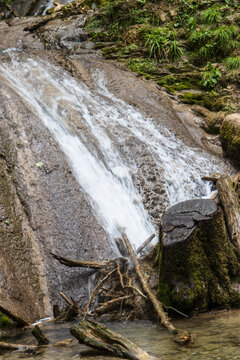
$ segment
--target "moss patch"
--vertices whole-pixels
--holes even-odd
[[[228,119],[227,119],[223,122],[220,133],[220,137],[223,149],[227,157],[228,157],[237,163],[240,164],[240,119],[238,123],[233,121],[228,121]]]
[[[2,313],[0,311],[0,329],[4,329],[13,327],[13,324],[12,320]]]
[[[163,247],[162,260],[160,270],[158,294],[160,299],[165,305],[175,307],[188,314],[192,314],[208,310],[217,307],[225,308],[240,305],[240,295],[233,290],[232,291],[231,278],[238,275],[240,271],[240,265],[233,246],[229,241],[227,235],[223,215],[221,209],[214,219],[202,222],[199,226],[184,243],[178,243],[173,246]]]

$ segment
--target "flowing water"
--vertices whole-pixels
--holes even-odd
[[[168,130],[159,120],[145,117],[135,108],[112,94],[108,89],[108,85],[102,72],[92,70],[93,87],[88,86],[57,67],[36,58],[21,58],[18,51],[8,51],[10,61],[0,64],[0,77],[9,87],[13,89],[34,114],[49,130],[67,159],[79,184],[79,191],[84,190],[88,197],[96,214],[111,239],[119,235],[119,231],[124,228],[133,245],[138,246],[141,242],[155,231],[152,219],[146,210],[142,195],[134,180],[138,174],[138,162],[131,151],[126,151],[126,143],[131,138],[139,145],[144,147],[151,156],[156,167],[160,169],[165,195],[165,207],[180,201],[191,198],[209,196],[211,192],[211,186],[201,180],[201,176],[216,171],[224,171],[224,166],[219,159],[200,148],[190,148]],[[178,319],[175,326],[187,329],[196,334],[196,340],[190,348],[182,348],[175,344],[171,334],[156,324],[145,322],[127,323],[123,324],[113,323],[108,326],[128,337],[152,355],[153,359],[172,360],[189,360],[195,357],[200,360],[240,360],[240,340],[239,333],[240,311],[231,311],[218,314],[203,316],[183,321]],[[74,340],[72,348],[59,349],[50,345],[44,353],[38,355],[37,359],[106,359],[106,355],[97,357],[78,353],[87,349]],[[45,325],[45,330],[52,344],[69,337],[70,324],[58,325],[51,323]],[[1,340],[29,344],[34,342],[30,332],[25,332],[13,337]],[[17,353],[1,354],[0,359],[17,359],[23,356]],[[29,354],[28,359],[36,358]]]
[[[195,337],[194,343],[188,347],[182,347],[174,342],[174,337],[167,331],[161,328],[161,326],[154,323],[146,322],[111,323],[107,324],[111,329],[116,331],[127,337],[150,354],[152,360],[190,360],[194,359],[203,360],[240,360],[240,336],[239,332],[240,316],[240,311],[221,312],[220,313],[203,315],[189,320],[179,320],[175,321],[175,325],[180,328],[188,329]],[[66,359],[70,360],[85,359],[91,360],[96,359],[102,360],[109,359],[117,359],[110,356],[87,353],[88,349],[83,345],[78,344],[76,340],[74,340],[71,347],[60,349],[50,345],[44,353],[35,357],[29,355],[23,358],[32,359],[52,360],[57,359]],[[72,324],[67,324],[57,325],[49,322],[44,328],[45,332],[52,344],[65,339],[70,338],[69,329]],[[30,332],[10,338],[6,341],[28,344],[33,344],[34,340]],[[24,357],[18,353],[13,353],[0,356],[0,359],[18,359]]]
[[[191,198],[206,196],[210,195],[211,189],[209,184],[201,180],[202,175],[221,170],[218,159],[203,150],[190,148],[186,146],[162,125],[156,123],[152,118],[146,118],[137,110],[109,92],[102,73],[98,71],[93,72],[94,88],[90,89],[85,83],[76,81],[73,77],[52,65],[39,60],[29,58],[23,61],[18,60],[17,53],[10,50],[11,62],[0,65],[0,76],[5,78],[6,83],[12,87],[35,114],[45,125],[53,135],[67,158],[80,185],[88,195],[95,210],[105,229],[112,239],[119,235],[119,230],[125,228],[127,234],[133,245],[139,246],[143,240],[154,232],[154,226],[152,221],[144,207],[141,197],[134,185],[132,178],[137,172],[137,164],[131,153],[123,154],[126,140],[131,137],[146,147],[154,160],[155,164],[163,173],[164,190],[167,196],[165,201],[167,206]]]

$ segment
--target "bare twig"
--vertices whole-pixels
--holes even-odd
[[[109,278],[112,273],[116,271],[116,268],[114,269],[107,274],[98,284],[93,291],[87,304],[84,310],[84,319],[85,319],[89,311],[89,308],[92,302],[98,291],[101,287],[104,282]]]

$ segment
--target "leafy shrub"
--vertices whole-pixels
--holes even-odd
[[[221,18],[220,8],[216,6],[207,9],[202,12],[200,16],[200,21],[205,24],[210,24],[210,25],[219,23],[219,22]]]
[[[204,27],[195,30],[190,34],[189,39],[189,45],[190,49],[193,49],[193,56],[197,62],[203,62],[210,59],[220,57],[224,57],[230,55],[234,51],[239,48],[239,42],[237,39],[238,32],[237,28],[233,25],[222,25],[222,26],[214,30]]]
[[[220,71],[217,67],[213,67],[211,63],[209,61],[203,73],[201,84],[206,88],[209,89],[213,89],[217,84],[219,79],[222,75]]]
[[[240,68],[240,57],[236,56],[237,57],[228,57],[225,61],[226,68],[229,70],[239,70]]]
[[[182,57],[183,53],[183,48],[179,41],[176,40],[176,36],[174,31],[170,31],[169,29],[165,28],[157,27],[159,28],[150,28],[141,30],[145,44],[148,49],[149,56],[157,59],[176,60],[181,57]]]
[[[194,48],[198,48],[204,45],[212,39],[214,34],[213,33],[212,31],[207,28],[202,28],[198,30],[195,30],[191,33],[189,38],[191,46]]]

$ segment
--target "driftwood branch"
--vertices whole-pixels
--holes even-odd
[[[125,295],[127,296],[118,297],[120,298],[113,299],[102,304],[95,310],[95,313],[98,315],[96,316],[100,316],[104,314],[114,310],[118,308],[120,304],[124,302],[126,300],[132,297],[132,295]]]
[[[155,234],[153,234],[137,249],[136,253],[139,254],[143,251],[146,246],[152,241],[155,236]]]
[[[0,350],[7,351],[33,351],[38,349],[38,346],[34,345],[16,344],[8,343],[4,342],[0,342]]]
[[[81,321],[77,326],[73,326],[70,330],[71,335],[77,338],[79,342],[84,344],[92,348],[102,351],[113,354],[115,356],[133,360],[142,360],[149,359],[149,355],[143,350],[137,346],[129,340],[121,335],[111,330],[105,326],[99,323],[91,321]]]
[[[74,260],[62,257],[52,253],[50,253],[52,256],[62,264],[69,267],[83,267],[90,268],[99,269],[107,265],[107,261],[90,261],[78,260]]]
[[[237,195],[233,188],[231,180],[229,176],[224,175],[219,178],[217,182],[217,186],[220,198],[224,211],[230,235],[233,243],[240,253],[240,207]]]
[[[152,304],[157,314],[158,319],[162,322],[160,323],[169,330],[178,335],[179,335],[178,341],[182,343],[180,344],[185,344],[190,342],[191,340],[191,335],[178,329],[174,326],[165,312],[164,313],[163,305],[156,297],[153,293],[149,286],[146,278],[142,271],[139,263],[134,252],[130,243],[125,233],[122,233],[122,236],[130,255],[135,267],[136,272],[140,281],[144,291],[148,297]]]
[[[86,306],[84,312],[84,318],[86,317],[89,311],[90,306],[96,295],[98,291],[106,280],[111,276],[109,275],[113,275],[111,274],[116,271],[116,268],[114,269],[107,274],[98,284],[94,289]]]
[[[32,335],[37,339],[38,343],[39,346],[46,345],[50,344],[49,343],[49,341],[47,337],[46,337],[42,331],[39,326],[35,326],[32,332]]]

